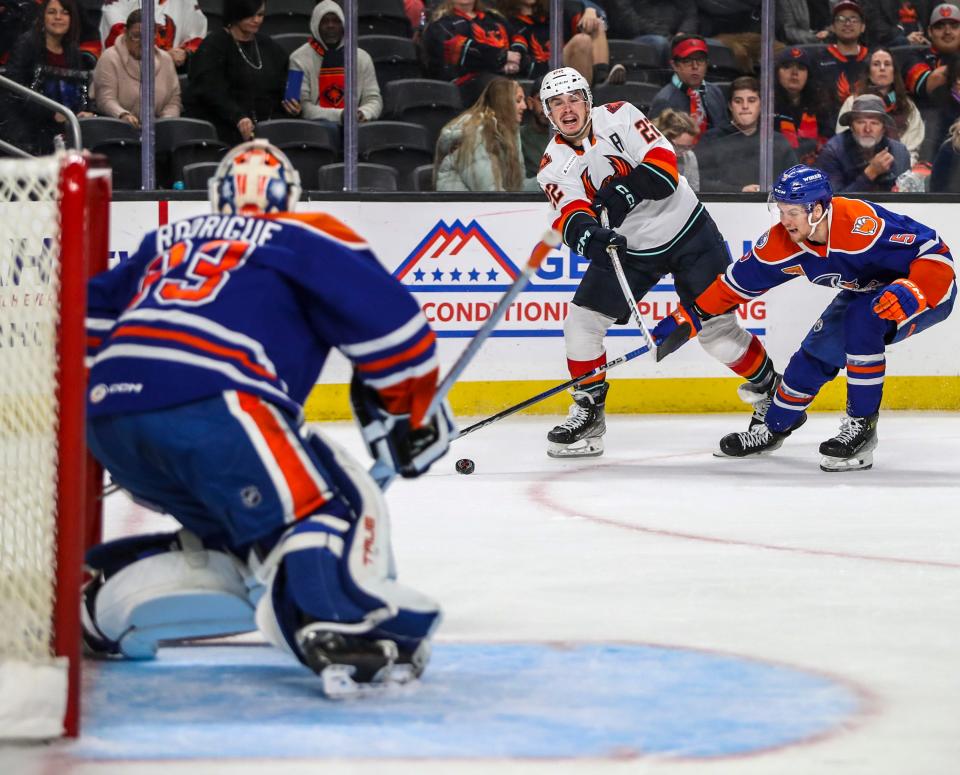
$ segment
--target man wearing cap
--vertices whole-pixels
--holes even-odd
[[[903,144],[886,136],[886,128],[893,125],[893,119],[886,113],[883,101],[878,95],[864,94],[855,99],[851,110],[840,117],[839,123],[850,128],[850,132],[844,132],[833,137],[822,150],[817,160],[817,166],[827,174],[835,192],[867,192],[890,191],[900,174],[910,169],[910,153]]]
[[[833,19],[831,31],[835,39],[824,51],[818,64],[822,79],[834,92],[839,105],[852,93],[852,87],[864,72],[869,49],[860,43],[860,38],[864,34],[866,27],[860,5],[852,0],[840,0],[832,9]]]
[[[950,3],[942,3],[934,8],[931,14],[928,30],[931,46],[928,50],[907,60],[903,72],[903,78],[908,90],[916,99],[919,107],[928,107],[933,104],[932,95],[935,90],[947,85],[947,60],[960,52],[960,8]]]
[[[649,118],[656,118],[666,107],[690,114],[700,128],[701,134],[710,128],[721,126],[727,123],[726,101],[720,87],[704,82],[708,65],[708,50],[706,42],[702,37],[691,35],[678,35],[673,39],[671,51],[671,65],[674,71],[671,82],[663,87],[653,99],[649,113]]]

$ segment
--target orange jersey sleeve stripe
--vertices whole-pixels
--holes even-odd
[[[935,307],[938,301],[944,298],[955,278],[955,274],[951,266],[940,261],[921,258],[911,262],[909,278],[921,291],[925,296],[930,307]]]
[[[679,181],[679,174],[677,164],[676,155],[667,149],[655,147],[649,150],[643,159],[643,163],[651,164],[669,175],[676,185]]]
[[[261,434],[273,459],[282,475],[292,497],[293,517],[298,520],[314,513],[327,501],[313,477],[306,469],[298,451],[292,446],[288,434],[289,429],[283,426],[263,401],[254,395],[238,392],[239,406],[252,420]]]
[[[716,315],[723,314],[749,300],[737,294],[724,280],[720,274],[715,281],[696,299],[696,303],[699,308],[710,315]]]
[[[169,331],[144,326],[122,325],[113,333],[112,338],[131,337],[137,337],[177,342],[222,358],[226,358],[239,362],[247,369],[266,379],[273,379],[277,376],[257,363],[253,362],[245,352],[236,349],[214,344],[200,337],[181,332]]]
[[[405,350],[391,356],[358,365],[358,369],[362,372],[374,372],[389,368],[405,360],[410,360],[421,354],[436,342],[436,336],[435,332],[431,330],[421,340]]]
[[[586,200],[574,200],[563,207],[560,215],[555,221],[553,225],[554,229],[562,234],[567,221],[575,214],[579,212],[584,212],[595,218],[595,214]]]

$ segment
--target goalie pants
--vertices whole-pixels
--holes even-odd
[[[885,349],[946,319],[952,311],[957,292],[954,286],[950,297],[899,324],[877,317],[871,309],[877,293],[860,293],[844,290],[834,298],[805,337],[800,348],[791,358],[784,372],[782,382],[766,415],[766,423],[772,431],[783,432],[795,426],[825,383],[835,378],[841,369],[847,370],[847,413],[854,417],[866,417],[876,413],[881,403],[885,373]]]
[[[388,609],[394,621],[380,619],[380,637],[391,634],[394,622],[400,635],[413,641],[427,636],[440,616],[436,605],[393,582],[389,522],[380,492],[361,466],[332,442],[310,432],[279,408],[251,394],[229,391],[204,400],[158,411],[93,418],[88,424],[88,443],[93,454],[110,472],[115,482],[139,500],[173,516],[209,548],[225,549],[238,558],[265,557],[277,546],[279,559],[269,580],[273,606],[281,632],[290,644],[296,629],[307,621],[354,621],[368,611]],[[414,600],[412,617],[404,601]]]

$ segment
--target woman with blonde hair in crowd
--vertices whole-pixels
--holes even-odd
[[[519,128],[526,105],[523,89],[515,82],[505,78],[495,78],[487,84],[476,103],[442,128],[437,144],[434,168],[434,185],[436,191],[506,191],[539,190],[535,178],[525,179]]]
[[[695,119],[688,113],[667,108],[654,119],[653,123],[672,145],[676,154],[679,173],[684,176],[691,187],[695,192],[700,190],[700,181],[698,161],[693,149],[697,142],[699,134],[699,127]]]
[[[855,97],[867,93],[876,94],[884,100],[885,109],[894,121],[894,126],[887,129],[887,136],[900,141],[905,145],[910,153],[912,164],[917,162],[925,134],[925,125],[918,109],[910,98],[892,55],[888,49],[876,48],[870,54],[867,61],[867,69],[854,86],[853,92],[845,101],[840,109],[838,118],[851,110]],[[844,131],[848,128],[837,120],[836,133]]]
[[[952,193],[960,193],[960,119],[952,124],[948,132],[948,138],[940,147],[934,159],[931,172],[929,190],[933,192]]]

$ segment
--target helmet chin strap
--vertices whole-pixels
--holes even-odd
[[[804,239],[810,239],[813,235],[817,228],[827,215],[829,211],[829,206],[824,207],[821,204],[823,211],[819,219],[813,222],[812,213],[812,209],[808,213],[807,222],[810,227],[810,231]]]

